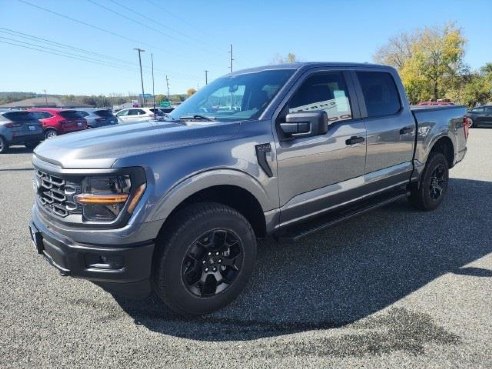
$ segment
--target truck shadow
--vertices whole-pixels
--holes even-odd
[[[349,325],[357,330],[358,325],[380,318],[379,327],[386,321],[408,334],[408,343],[423,342],[422,332],[410,328],[419,322],[425,321],[427,332],[440,332],[441,328],[434,325],[429,316],[391,306],[396,302],[446,273],[452,273],[469,277],[492,277],[492,271],[466,265],[492,252],[491,230],[492,218],[492,183],[472,180],[450,179],[447,197],[440,208],[433,212],[417,212],[403,200],[356,218],[293,244],[278,244],[272,240],[260,241],[257,266],[251,282],[247,288],[235,302],[221,311],[204,317],[186,320],[173,314],[154,296],[138,301],[113,296],[124,310],[136,323],[158,333],[202,341],[242,341],[306,331],[343,327]],[[458,338],[445,332],[435,334],[449,343],[457,342]],[[384,314],[359,322],[358,321],[386,308]]]

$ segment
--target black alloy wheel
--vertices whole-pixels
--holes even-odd
[[[449,168],[447,158],[440,152],[431,152],[427,160],[427,162],[423,172],[420,177],[420,181],[419,185],[415,184],[412,185],[409,200],[416,208],[427,211],[436,209],[443,200],[444,196],[447,191],[449,176]]]
[[[176,212],[166,224],[156,242],[152,279],[154,291],[171,310],[185,316],[202,315],[221,309],[234,300],[244,288],[253,272],[256,258],[256,236],[248,220],[236,210],[226,205],[210,202],[192,204]]]
[[[443,195],[444,191],[447,186],[447,182],[446,169],[442,163],[434,169],[431,175],[430,184],[430,197],[434,200],[436,200]]]
[[[206,297],[216,295],[226,290],[234,281],[240,272],[242,264],[243,254],[242,244],[239,238],[233,231],[224,229],[215,229],[201,235],[188,250],[182,265],[182,275],[183,281],[190,292],[199,297]]]

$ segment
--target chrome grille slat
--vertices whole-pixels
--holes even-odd
[[[74,196],[81,190],[75,183],[69,182],[62,178],[39,170],[36,170],[35,174],[37,178],[38,187],[37,194],[39,201],[43,207],[52,213],[60,217],[65,217],[71,214],[80,213],[80,209],[74,200]]]

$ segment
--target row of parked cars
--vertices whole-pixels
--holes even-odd
[[[0,111],[0,154],[6,152],[11,145],[24,145],[31,149],[45,139],[49,139],[59,135],[91,128],[97,128],[111,125],[133,123],[151,120],[164,120],[165,113],[161,109],[145,108],[133,108],[123,109],[113,114],[112,110],[108,109],[89,108],[79,109],[39,108],[34,108],[26,110],[12,110]]]

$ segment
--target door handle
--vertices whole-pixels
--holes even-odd
[[[358,136],[353,136],[351,137],[345,141],[346,145],[352,145],[364,142],[366,140],[362,137]]]
[[[400,130],[400,135],[406,134],[412,132],[413,128],[414,127],[405,127],[401,129]]]

